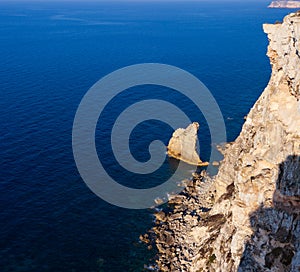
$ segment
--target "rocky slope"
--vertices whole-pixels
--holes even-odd
[[[272,66],[272,75],[268,85],[248,115],[239,137],[232,143],[227,145],[224,151],[224,157],[217,175],[212,180],[203,174],[195,177],[184,192],[177,196],[171,198],[169,209],[156,213],[156,224],[151,233],[158,250],[157,269],[162,271],[300,271],[300,111],[299,107],[300,85],[300,12],[286,16],[282,24],[263,25],[269,39],[268,55]]]

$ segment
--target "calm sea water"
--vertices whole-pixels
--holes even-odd
[[[205,83],[219,103],[226,122],[228,141],[233,141],[241,129],[243,119],[266,85],[270,75],[270,65],[266,56],[267,38],[262,29],[262,23],[279,21],[289,11],[266,9],[267,2],[219,3],[197,2],[133,3],[0,3],[0,122],[1,126],[0,141],[0,271],[87,271],[143,271],[143,263],[148,263],[151,255],[138,241],[139,234],[145,232],[152,224],[151,212],[146,210],[136,211],[119,208],[108,204],[97,197],[86,187],[77,170],[73,158],[71,141],[73,118],[82,97],[95,82],[105,75],[119,68],[136,63],[155,62],[175,65],[192,73]],[[137,100],[152,97],[178,101],[178,97],[162,88],[149,87],[135,88],[131,95],[121,95],[103,116],[107,131],[120,111]],[[146,161],[149,157],[147,149],[150,140],[160,138],[166,143],[172,132],[170,128],[158,122],[140,124],[133,132],[132,150],[139,149],[137,159]],[[107,167],[122,177],[120,182],[136,188],[153,186],[163,182],[167,171],[161,171],[143,181],[118,171],[118,166],[110,156],[109,135],[97,129],[97,148],[106,153]],[[207,127],[202,117],[186,102],[180,106],[196,121],[201,121],[200,144],[203,158],[207,160],[210,147]],[[164,167],[168,170],[168,160]]]

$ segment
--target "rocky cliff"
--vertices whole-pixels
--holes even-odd
[[[268,55],[272,66],[272,75],[268,85],[249,113],[238,138],[232,143],[227,145],[224,151],[224,157],[217,175],[212,180],[203,173],[195,176],[183,193],[170,199],[169,209],[156,213],[156,225],[151,232],[158,250],[157,269],[161,271],[300,271],[300,106],[300,13],[293,13],[286,17],[282,24],[263,25],[269,39]]]
[[[271,4],[267,7],[272,8],[287,8],[292,9],[296,8],[296,9],[300,8],[300,1],[288,1],[284,0],[286,1],[275,1],[271,2]]]

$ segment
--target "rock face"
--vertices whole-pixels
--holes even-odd
[[[267,7],[272,8],[288,8],[292,9],[295,8],[297,8],[295,9],[300,8],[300,1],[274,1]]]
[[[300,89],[300,13],[293,13],[286,17],[282,24],[264,25],[264,30],[268,35],[269,41],[268,54],[272,67],[272,75],[268,85],[248,115],[238,138],[226,147],[219,171],[212,181],[207,177],[196,177],[183,193],[170,206],[157,221],[153,233],[158,250],[157,266],[160,271],[292,271],[300,271],[300,111],[299,107]]]
[[[199,127],[199,123],[195,122],[191,124],[185,129],[179,128],[173,133],[172,137],[169,142],[167,149],[168,151],[168,155],[175,158],[183,161],[187,163],[200,166],[204,166],[209,163],[202,162],[196,150],[197,138],[197,134]]]

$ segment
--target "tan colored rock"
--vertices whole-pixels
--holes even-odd
[[[213,161],[212,164],[214,166],[219,166],[221,164],[217,161]]]
[[[185,129],[180,128],[175,131],[172,136],[170,140],[168,145],[167,150],[169,156],[183,161],[189,164],[200,166],[205,166],[209,164],[201,160],[196,150],[197,146],[197,134],[199,127],[199,123],[195,122],[191,124]]]

